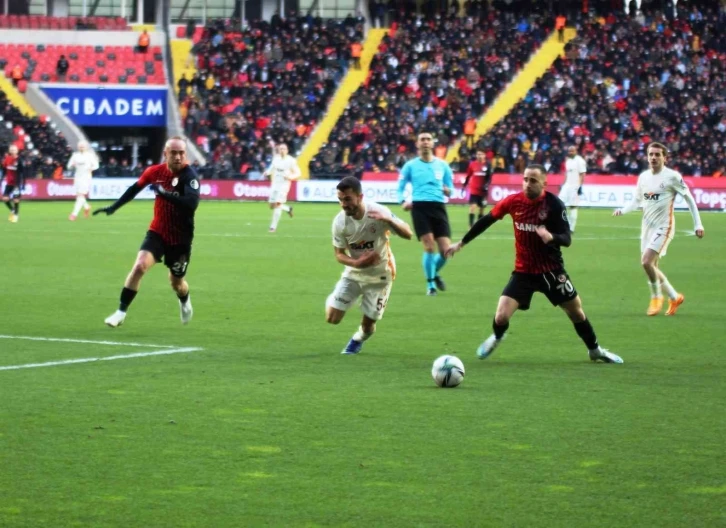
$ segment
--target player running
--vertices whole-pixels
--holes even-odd
[[[477,219],[482,218],[486,207],[488,193],[488,189],[492,176],[491,168],[487,162],[485,149],[481,148],[477,148],[476,153],[476,159],[470,162],[467,169],[465,181],[462,185],[463,189],[468,189],[469,195],[469,228],[473,226],[478,209]]]
[[[411,228],[403,221],[395,217],[388,208],[373,202],[364,202],[361,184],[357,178],[349,176],[342,179],[337,186],[337,196],[342,209],[334,219],[332,229],[335,258],[345,269],[333,292],[326,300],[326,322],[333,324],[340,324],[346,312],[357,299],[362,295],[361,308],[363,315],[361,325],[341,354],[356,354],[360,352],[364,342],[372,336],[376,328],[376,322],[381,319],[387,305],[396,271],[395,260],[390,249],[389,236],[390,231],[407,240],[412,238]]]
[[[275,232],[283,211],[287,213],[292,219],[293,215],[293,207],[286,205],[288,194],[293,180],[299,179],[301,172],[296,160],[288,154],[288,148],[286,144],[282,143],[275,148],[276,152],[269,167],[265,171],[263,175],[271,179],[271,185],[269,203],[273,213],[269,232]]]
[[[69,217],[69,221],[75,221],[81,209],[83,209],[85,218],[89,217],[91,207],[87,201],[91,186],[92,172],[99,168],[99,164],[97,156],[89,148],[87,141],[80,141],[77,146],[78,151],[73,154],[69,160],[67,166],[68,169],[75,169],[74,178],[74,189],[76,196],[76,201],[73,210]]]
[[[665,166],[668,149],[660,143],[654,142],[648,146],[647,153],[650,169],[642,172],[639,176],[635,194],[632,201],[623,208],[615,210],[613,216],[619,216],[633,211],[643,204],[643,217],[641,227],[641,263],[649,280],[651,299],[646,313],[649,317],[659,314],[663,305],[663,288],[668,293],[669,305],[665,315],[675,315],[678,308],[684,301],[684,296],[676,291],[659,267],[660,258],[666,255],[666,251],[675,233],[675,223],[674,206],[676,195],[681,195],[687,203],[693,219],[695,235],[700,239],[705,235],[696,203],[682,177],[679,173]]]
[[[433,135],[428,132],[419,132],[417,140],[418,157],[408,161],[401,169],[398,186],[398,201],[403,204],[403,209],[411,212],[415,232],[418,239],[422,242],[424,249],[422,264],[427,283],[427,295],[432,296],[436,295],[438,290],[445,291],[446,285],[439,275],[439,272],[446,262],[445,253],[450,245],[451,230],[445,205],[445,197],[450,196],[453,185],[453,175],[451,169],[447,163],[433,155]],[[411,201],[404,202],[404,191],[409,182],[412,187]]]
[[[587,165],[585,160],[578,154],[575,146],[572,145],[568,147],[565,165],[566,178],[564,183],[560,190],[559,197],[568,209],[568,218],[571,231],[574,234],[578,215],[578,208],[580,197],[583,193],[582,188],[587,170]]]
[[[162,261],[170,271],[169,276],[172,289],[176,292],[180,305],[180,316],[183,324],[188,324],[193,314],[188,284],[184,278],[190,261],[194,229],[194,217],[199,201],[199,180],[194,170],[187,164],[185,139],[173,136],[166,143],[164,151],[165,163],[150,166],[143,173],[137,182],[130,186],[118,200],[110,206],[96,210],[93,214],[105,213],[110,216],[119,208],[130,201],[148,184],[156,193],[153,219],[130,273],[126,279],[121,293],[119,309],[104,320],[109,327],[117,327],[124,323],[127,310],[137,294],[144,274],[155,264]]]
[[[2,200],[11,212],[8,219],[12,223],[17,223],[19,218],[19,205],[23,183],[19,168],[19,153],[17,145],[11,145],[2,163],[3,171],[3,176],[5,180],[5,186],[2,197]]]
[[[565,269],[561,248],[571,245],[571,237],[564,204],[554,195],[546,191],[546,169],[540,165],[530,165],[524,172],[523,191],[509,196],[496,204],[489,214],[478,220],[461,241],[451,247],[447,253],[451,257],[506,214],[512,217],[515,236],[515,269],[499,300],[493,324],[493,333],[477,348],[477,356],[483,360],[493,353],[504,337],[512,317],[517,310],[528,310],[535,292],[542,292],[553,305],[561,307],[573,323],[576,332],[585,344],[591,360],[609,363],[624,363],[621,358],[600,346],[592,326],[583,310],[581,300]]]

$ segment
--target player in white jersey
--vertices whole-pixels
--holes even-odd
[[[582,193],[582,188],[587,170],[587,165],[584,159],[578,154],[575,146],[572,145],[568,147],[568,156],[565,163],[566,180],[560,190],[559,197],[568,208],[568,215],[570,230],[574,233],[578,215],[579,198]]]
[[[632,202],[614,212],[614,217],[636,210],[642,202],[643,216],[641,232],[641,263],[648,277],[651,291],[651,300],[646,314],[650,316],[656,315],[662,310],[663,300],[662,290],[665,289],[669,297],[669,305],[666,315],[675,315],[677,309],[684,302],[684,296],[676,291],[659,267],[659,259],[664,256],[675,232],[674,202],[677,194],[684,197],[693,218],[695,235],[699,238],[704,237],[704,230],[695,201],[679,173],[665,166],[665,160],[668,152],[666,147],[659,143],[651,143],[647,149],[648,161],[650,168],[639,175],[636,191]]]
[[[76,201],[72,212],[68,220],[75,221],[82,207],[84,210],[84,216],[89,217],[91,206],[87,203],[87,198],[90,191],[92,172],[99,168],[98,158],[90,148],[86,141],[80,141],[77,146],[78,151],[73,154],[69,160],[67,166],[68,169],[75,169],[74,178],[74,189],[76,196]]]
[[[297,180],[300,176],[301,172],[296,160],[292,156],[288,155],[288,148],[286,144],[282,143],[277,145],[275,154],[270,165],[263,175],[271,179],[270,197],[269,200],[270,207],[273,211],[272,220],[269,230],[271,232],[275,232],[283,210],[292,218],[293,214],[293,208],[286,205],[287,198],[292,180]]]
[[[357,354],[362,349],[363,343],[372,336],[376,328],[376,322],[382,318],[387,304],[396,272],[395,260],[389,246],[389,231],[409,241],[412,237],[412,230],[408,224],[394,216],[388,208],[374,202],[364,203],[361,182],[354,177],[349,176],[342,179],[337,186],[337,196],[342,209],[335,217],[332,227],[333,243],[336,260],[346,268],[326,302],[326,321],[331,324],[339,324],[347,311],[358,298],[362,296],[361,307],[363,314],[361,325],[341,353],[345,354]]]

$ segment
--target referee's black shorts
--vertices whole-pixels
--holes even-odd
[[[418,239],[429,233],[433,234],[434,238],[446,237],[451,238],[451,232],[447,212],[444,203],[438,202],[417,202],[413,201],[411,213],[415,232]]]

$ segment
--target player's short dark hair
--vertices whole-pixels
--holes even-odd
[[[432,139],[435,139],[436,137],[435,133],[433,131],[423,128],[425,129],[418,130],[416,135],[417,139],[420,135],[424,134],[428,134],[431,135]]]
[[[542,175],[546,175],[547,174],[547,170],[543,165],[539,164],[531,164],[527,166],[525,170],[539,170]]]
[[[668,156],[669,152],[668,148],[663,144],[658,142],[652,142],[647,146],[646,153],[650,148],[654,148],[659,149],[663,152],[664,156]]]
[[[482,152],[486,154],[487,150],[487,148],[483,146],[479,146],[475,148],[475,152]]]
[[[353,176],[347,176],[342,178],[336,187],[338,191],[344,192],[347,190],[351,190],[358,195],[362,194],[362,188],[360,180],[359,180]]]

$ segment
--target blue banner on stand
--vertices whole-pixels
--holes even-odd
[[[166,127],[167,99],[167,87],[142,88],[90,87],[77,87],[66,85],[42,85],[41,88],[57,107],[78,126],[115,127],[123,126]]]

